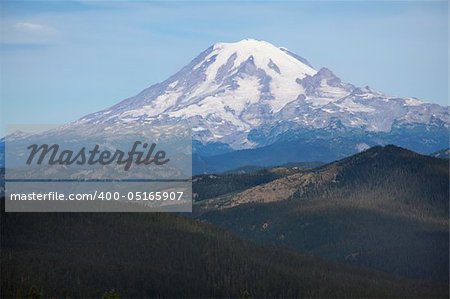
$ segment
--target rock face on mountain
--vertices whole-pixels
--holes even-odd
[[[448,131],[450,108],[423,102],[414,98],[391,97],[367,87],[360,88],[343,81],[326,68],[314,69],[308,61],[284,48],[279,48],[265,41],[247,39],[234,43],[217,43],[207,49],[177,73],[163,82],[153,85],[140,93],[102,111],[85,116],[75,123],[139,123],[170,124],[185,120],[192,124],[194,140],[199,141],[199,147],[213,145],[223,149],[218,151],[210,150],[209,155],[231,150],[262,147],[276,142],[302,138],[307,133],[316,139],[330,139],[338,137],[349,137],[358,134],[366,135],[367,142],[360,142],[349,145],[355,152],[377,144],[383,144],[392,134],[404,136],[415,150],[431,152],[443,147],[440,143],[447,143],[442,134]],[[416,133],[426,131],[427,140],[417,140]]]

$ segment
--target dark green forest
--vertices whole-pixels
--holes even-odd
[[[193,179],[193,189],[197,195],[193,214],[135,213],[5,213],[2,200],[1,227],[1,298],[203,298],[207,297],[242,298],[448,298],[448,195],[448,160],[427,157],[396,147],[389,146],[375,148],[351,157],[313,169],[286,166],[245,172],[198,176]],[[271,203],[247,203],[228,208],[214,208],[214,203],[228,202],[242,191],[269,184],[279,187],[278,180],[286,180],[298,187],[290,198]],[[306,177],[315,179],[306,185],[297,181]]]
[[[2,213],[1,298],[97,298],[118,295],[123,298],[168,298],[207,297],[255,298],[344,297],[387,297],[439,296],[445,292],[445,286],[411,281],[376,272],[324,261],[308,254],[303,254],[290,250],[257,245],[247,242],[213,226],[170,214],[142,213],[105,213],[101,214],[49,213]]]
[[[392,146],[373,148],[367,151],[310,171],[311,175],[317,179],[312,183],[300,186],[289,199],[277,202],[261,204],[255,203],[241,205],[227,209],[215,209],[205,208],[197,212],[198,218],[221,226],[245,238],[262,243],[291,248],[348,264],[362,266],[383,271],[404,277],[447,283],[449,279],[449,228],[448,214],[449,180],[448,160],[434,158],[420,155],[404,149]],[[273,188],[283,188],[284,185],[272,181]]]

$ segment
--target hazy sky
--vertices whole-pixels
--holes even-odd
[[[285,47],[309,60],[315,68],[328,67],[344,81],[361,86],[367,85],[391,95],[412,96],[431,102],[448,105],[448,2],[403,2],[397,1],[363,2],[233,2],[229,3],[212,1],[192,2],[91,2],[87,1],[59,2],[10,2],[1,0],[0,73],[2,112],[2,123],[64,123],[112,105],[171,75],[212,44],[221,41],[230,42],[248,38],[263,39],[276,45]]]

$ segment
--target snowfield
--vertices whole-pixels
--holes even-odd
[[[271,140],[276,140],[278,135],[284,134],[290,130],[307,129],[351,130],[356,129],[368,132],[390,132],[395,128],[421,126],[449,128],[449,108],[424,102],[414,98],[392,97],[367,87],[361,88],[342,81],[326,68],[316,70],[303,58],[283,48],[277,47],[267,42],[251,39],[246,39],[235,43],[217,43],[207,49],[181,70],[165,81],[151,86],[138,94],[102,111],[85,116],[71,125],[91,123],[100,124],[140,123],[171,124],[186,120],[193,126],[193,138],[203,143],[218,142],[228,144],[234,149],[251,148],[261,146],[261,141],[250,138],[249,133],[257,131],[272,131]],[[366,148],[366,144],[359,144],[355,147],[359,150]]]

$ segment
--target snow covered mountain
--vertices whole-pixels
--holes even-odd
[[[328,131],[330,138],[358,132],[379,136],[379,143],[384,143],[381,137],[395,130],[413,130],[418,126],[429,131],[437,128],[441,132],[447,132],[450,121],[448,108],[411,98],[391,97],[368,87],[360,88],[342,81],[326,68],[314,69],[308,61],[284,48],[277,47],[267,42],[251,39],[247,39],[234,43],[218,43],[208,48],[177,73],[163,82],[153,85],[135,96],[127,99],[107,109],[86,116],[72,124],[97,123],[126,123],[141,122],[159,124],[177,123],[182,119],[192,123],[194,138],[204,146],[210,144],[222,144],[235,150],[265,146],[284,138],[298,138],[298,132]],[[441,142],[430,135],[428,139],[423,141],[439,148]],[[364,148],[367,144],[353,144],[357,149]]]

